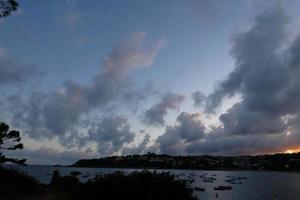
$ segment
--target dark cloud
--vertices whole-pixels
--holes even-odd
[[[191,95],[194,102],[194,107],[199,107],[203,105],[206,97],[201,91],[196,91],[191,94],[193,95]]]
[[[184,141],[180,136],[178,129],[182,124],[168,127],[163,135],[159,137],[157,141],[160,146],[160,151],[169,153],[176,152],[190,154],[239,154],[281,152],[299,145],[300,139],[299,119],[300,107],[300,64],[300,35],[292,39],[287,31],[287,27],[289,23],[290,19],[280,8],[273,8],[262,13],[255,18],[253,26],[243,32],[239,32],[233,35],[231,39],[231,54],[235,61],[235,67],[231,73],[222,81],[217,85],[213,93],[207,97],[205,104],[205,109],[206,113],[210,114],[215,112],[225,98],[240,95],[241,101],[235,104],[219,117],[221,124],[203,130],[202,137]],[[201,125],[203,122],[196,122]]]
[[[278,135],[270,134],[265,135],[252,135],[240,136],[242,135],[232,136],[218,135],[218,137],[208,138],[202,141],[195,141],[187,146],[185,150],[186,154],[203,154],[226,155],[237,155],[260,154],[274,152],[280,152],[295,148],[299,143],[299,135],[292,135],[288,136],[284,134],[276,134]]]
[[[119,152],[124,146],[125,145],[130,143],[134,140],[135,134],[136,133],[132,132],[126,118],[118,116],[114,117],[107,117],[103,118],[100,122],[96,123],[93,123],[89,129],[88,130],[88,136],[82,139],[84,139],[89,142],[94,140],[97,144],[97,148],[99,153],[103,155],[110,155],[114,153]]]
[[[168,92],[162,98],[159,103],[155,104],[154,106],[149,109],[145,111],[145,113],[143,117],[143,121],[147,124],[150,125],[161,126],[165,124],[165,122],[164,118],[168,111],[168,110],[177,109],[178,109],[180,105],[184,100],[185,99],[183,95],[179,95],[174,93]]]
[[[281,9],[272,9],[265,12],[256,17],[253,27],[245,32],[235,34],[232,38],[232,46],[231,53],[236,62],[236,67],[228,76],[225,80],[221,82],[212,94],[208,98],[206,109],[207,112],[213,112],[221,103],[224,97],[230,97],[236,94],[240,94],[242,99],[241,102],[236,104],[219,117],[224,126],[224,131],[229,134],[259,134],[282,133],[286,128],[282,119],[285,115],[297,113],[300,110],[294,104],[299,101],[299,95],[295,90],[291,91],[292,87],[291,83],[297,79],[288,63],[290,62],[286,55],[293,51],[294,43],[290,50],[284,51],[282,47],[286,44],[288,35],[286,29],[289,18]]]
[[[150,140],[150,135],[148,134],[147,133],[144,137],[143,141],[138,145],[133,147],[128,147],[123,149],[122,154],[126,155],[129,154],[129,155],[136,154],[143,154],[148,152],[147,145],[149,144]]]
[[[261,94],[257,97],[259,100],[267,98],[272,98],[271,96],[285,86],[288,80],[287,73],[287,65],[286,67],[283,53],[279,51],[285,43],[287,38],[286,27],[289,17],[280,9],[273,9],[265,12],[255,18],[254,26],[249,31],[238,33],[233,35],[231,41],[232,45],[231,54],[235,60],[236,66],[226,79],[220,83],[212,94],[208,98],[206,109],[207,112],[213,112],[220,104],[224,97],[233,95],[238,92],[242,93],[244,99],[249,98],[248,95],[257,94]],[[267,107],[272,104],[266,103]],[[266,92],[270,95],[269,97]]]
[[[281,115],[275,115],[261,111],[251,111],[244,107],[241,103],[237,103],[225,113],[221,115],[219,119],[222,123],[224,127],[224,132],[229,135],[257,134],[275,134],[282,133],[286,129],[286,125],[285,125]]]
[[[164,153],[174,154],[179,153],[183,153],[185,148],[190,142],[199,140],[200,139],[204,137],[205,133],[205,128],[204,124],[200,121],[201,114],[199,113],[189,114],[191,113],[182,112],[177,118],[177,124],[173,126],[167,126],[165,131],[163,135],[162,135],[157,138],[157,142],[159,145],[161,152]]]

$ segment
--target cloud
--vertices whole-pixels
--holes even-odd
[[[144,137],[143,141],[138,145],[133,147],[127,147],[122,150],[122,154],[126,155],[130,154],[128,155],[139,154],[143,154],[149,152],[147,147],[148,143],[149,145],[150,139],[151,138],[149,134],[146,134]]]
[[[128,123],[126,118],[118,116],[114,117],[107,117],[103,118],[100,122],[93,123],[89,129],[88,130],[88,136],[82,139],[84,139],[89,142],[94,140],[97,144],[98,153],[99,153],[103,155],[110,155],[120,151],[122,149],[124,145],[132,142],[135,136],[135,133],[130,130],[130,127]]]
[[[34,74],[38,72],[37,67],[31,64],[23,63],[11,58],[7,55],[7,53],[6,49],[2,48],[0,48],[0,84],[2,85],[15,84],[22,84],[30,79]]]
[[[207,112],[213,112],[221,103],[224,97],[240,94],[242,98],[241,102],[236,104],[225,113],[220,116],[220,120],[224,125],[224,131],[228,134],[232,134],[236,135],[241,134],[280,134],[287,128],[282,118],[288,114],[293,115],[299,112],[298,104],[300,96],[296,90],[300,88],[295,83],[299,83],[299,77],[296,69],[299,52],[297,47],[298,39],[294,41],[289,49],[285,50],[282,47],[287,43],[288,35],[286,28],[290,19],[280,8],[265,11],[256,17],[253,27],[244,32],[238,33],[233,36],[231,53],[236,62],[236,66],[226,79],[222,81],[212,94],[208,98],[206,109]]]
[[[159,146],[162,153],[174,154],[178,153],[182,153],[184,152],[186,147],[190,142],[199,140],[205,136],[205,129],[206,131],[204,124],[200,121],[201,114],[199,113],[190,114],[190,113],[183,112],[177,117],[176,121],[178,124],[171,126],[167,126],[163,135],[162,135],[157,138],[157,142]]]
[[[148,87],[143,88],[135,87],[130,81],[130,77],[133,72],[152,65],[157,55],[164,45],[163,41],[150,42],[144,32],[133,33],[116,44],[103,61],[103,65],[100,72],[96,73],[88,85],[82,85],[74,81],[66,81],[62,87],[54,92],[47,93],[35,92],[25,103],[19,95],[9,96],[6,102],[10,102],[9,108],[13,114],[13,121],[21,126],[26,127],[27,134],[35,139],[58,137],[62,144],[80,147],[87,145],[95,145],[98,152],[102,155],[107,155],[119,153],[137,153],[159,148],[160,152],[174,154],[236,154],[270,152],[281,151],[299,144],[300,140],[300,36],[290,36],[290,18],[281,8],[274,8],[265,11],[255,17],[253,24],[245,30],[236,32],[230,39],[231,49],[230,53],[235,62],[235,66],[231,73],[218,83],[212,93],[206,97],[199,90],[193,93],[194,106],[205,105],[205,114],[214,114],[222,104],[224,99],[239,95],[242,99],[219,116],[219,125],[207,127],[201,119],[201,113],[180,113],[173,125],[165,127],[163,134],[156,139],[156,143],[150,147],[150,136],[146,135],[141,143],[134,146],[128,147],[134,140],[135,135],[128,122],[127,118],[120,116],[112,110],[108,111],[112,105],[120,103],[128,110],[129,100],[133,105],[137,105],[152,93]],[[184,96],[168,92],[155,104],[143,113],[142,119],[147,125],[164,126],[166,116],[170,110],[176,110],[184,100]]]
[[[139,87],[135,86],[133,87],[129,87],[128,90],[125,91],[121,98],[121,102],[124,104],[125,102],[125,106],[129,106],[127,107],[132,111],[136,113],[139,109],[143,102],[144,103],[150,96],[154,96],[158,95],[159,92],[158,91],[152,83],[147,83],[146,85]]]
[[[171,110],[178,109],[180,105],[184,100],[185,99],[183,95],[179,95],[174,93],[168,92],[162,98],[159,103],[156,104],[149,109],[145,111],[143,118],[143,120],[146,124],[150,125],[161,126],[165,124],[165,122],[164,118],[168,111],[169,110]]]
[[[203,105],[206,97],[201,91],[196,91],[191,94],[193,95],[191,95],[194,102],[194,107],[199,107]]]
[[[210,128],[206,128],[203,122],[199,118],[200,113],[190,114],[192,113],[185,113],[185,119],[182,123],[178,118],[176,123],[180,122],[179,124],[167,127],[164,133],[156,139],[156,144],[158,145],[160,153],[183,155],[240,155],[259,154],[277,152],[283,152],[289,149],[298,148],[300,140],[299,127],[300,118],[297,116],[292,119],[294,127],[290,126],[289,131],[278,134],[271,134],[273,133],[265,134],[241,135],[233,135],[227,134],[222,126],[211,126]],[[182,112],[178,117],[183,116]],[[193,117],[198,115],[198,117]]]
[[[276,134],[278,135],[271,134],[266,135],[252,135],[240,136],[242,135],[232,136],[218,135],[212,139],[213,138],[208,138],[202,141],[196,141],[186,146],[185,151],[186,154],[203,154],[226,155],[239,155],[260,154],[269,153],[282,152],[295,147],[299,144],[299,135],[288,136],[285,134]]]
[[[224,113],[219,116],[220,125],[212,126],[202,130],[202,136],[198,138],[190,138],[190,140],[183,140],[179,133],[186,131],[179,131],[182,123],[167,128],[164,134],[158,138],[157,142],[160,146],[160,151],[169,153],[202,154],[239,154],[281,152],[299,145],[300,139],[299,119],[300,109],[300,36],[291,39],[287,27],[291,20],[281,8],[274,8],[265,11],[256,17],[252,26],[248,29],[242,32],[237,33],[232,36],[230,41],[232,45],[231,54],[235,61],[235,67],[231,73],[217,85],[214,91],[209,95],[205,101],[205,110],[206,114],[213,114],[222,103],[225,98],[235,95],[241,95],[241,101],[235,104]],[[200,120],[194,123],[203,124]]]
[[[37,92],[32,94],[29,98],[27,102],[10,101],[10,107],[14,107],[13,118],[16,124],[21,124],[26,133],[30,136],[37,139],[44,138],[58,137],[63,143],[71,138],[76,139],[74,135],[79,134],[78,131],[89,126],[94,119],[92,118],[96,112],[100,115],[106,116],[107,107],[116,101],[121,99],[128,91],[139,93],[132,88],[132,84],[129,85],[130,75],[135,71],[152,65],[158,53],[163,47],[163,41],[149,42],[145,32],[136,32],[125,38],[115,45],[110,53],[106,57],[103,62],[102,70],[95,74],[89,85],[82,85],[73,81],[66,81],[62,87],[54,92],[46,93]],[[122,144],[116,144],[114,139],[112,143],[112,149],[117,150]],[[120,142],[126,143],[132,140],[123,140],[120,137]],[[17,100],[22,98],[17,96],[11,98]],[[105,132],[98,131],[101,135]],[[14,102],[19,103],[14,106]]]
[[[222,81],[208,98],[206,105],[206,111],[209,113],[213,112],[222,102],[225,97],[230,97],[236,94],[240,94],[242,99],[241,102],[237,103],[220,116],[220,120],[223,126],[224,143],[220,140],[215,140],[223,144],[222,150],[231,149],[236,145],[239,147],[236,151],[245,149],[242,144],[246,144],[252,152],[258,152],[267,150],[282,149],[295,145],[299,140],[300,130],[292,119],[299,115],[300,108],[299,102],[300,98],[299,91],[300,87],[299,76],[299,62],[300,50],[299,45],[300,43],[299,36],[292,40],[290,47],[287,44],[290,39],[287,29],[290,19],[281,8],[276,8],[265,11],[256,17],[254,24],[249,30],[235,34],[232,38],[232,45],[231,54],[236,61],[236,66],[226,79]],[[213,147],[214,143],[210,141],[206,144],[201,144],[205,146],[210,143]],[[287,136],[286,133],[291,133],[291,129],[293,133]],[[228,145],[225,149],[226,142]]]
[[[86,89],[87,93],[87,100],[90,105],[97,105],[102,104],[109,101],[117,95],[121,93],[120,92],[126,85],[126,81],[128,80],[128,76],[134,71],[152,65],[159,51],[163,48],[164,44],[162,40],[158,41],[153,44],[147,43],[146,38],[146,32],[137,32],[124,39],[119,43],[115,45],[113,49],[104,60],[104,67],[103,71],[94,77],[91,86]]]
[[[283,116],[272,113],[266,112],[259,110],[254,111],[247,108],[241,103],[237,103],[225,113],[221,115],[219,119],[223,124],[224,128],[224,132],[230,135],[243,135],[250,134],[248,135],[261,134],[271,134],[269,133],[277,134],[282,133],[287,128],[282,118]]]
[[[213,93],[209,95],[206,107],[206,112],[212,112],[220,105],[224,97],[230,97],[236,93],[242,93],[244,99],[254,97],[253,93],[258,94],[258,100],[266,99],[267,97],[272,98],[271,96],[285,86],[289,78],[287,75],[287,69],[284,62],[285,62],[283,53],[279,51],[285,43],[287,38],[286,26],[288,23],[289,18],[280,8],[268,10],[266,11],[256,17],[253,27],[251,29],[244,32],[233,34],[231,41],[232,45],[231,54],[235,61],[236,66],[226,79],[219,84]],[[248,98],[248,94],[253,96],[249,97]],[[265,102],[267,106],[269,102]],[[269,93],[267,96],[266,92]]]

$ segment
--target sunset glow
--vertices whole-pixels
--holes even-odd
[[[291,154],[300,152],[300,148],[296,148],[298,149],[289,149],[284,152],[286,154]]]

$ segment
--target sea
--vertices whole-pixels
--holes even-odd
[[[199,200],[213,199],[224,200],[271,200],[275,199],[282,200],[300,200],[300,173],[292,172],[259,171],[215,171],[193,170],[154,170],[158,172],[169,172],[175,175],[177,179],[182,179],[189,180],[188,186],[195,189],[196,187],[204,189],[206,191],[198,191],[194,190],[194,195],[196,195]],[[93,177],[101,174],[113,173],[117,171],[121,171],[125,173],[130,173],[134,171],[140,171],[141,169],[92,168],[55,167],[53,166],[30,165],[26,166],[8,166],[16,168],[16,169],[34,177],[39,181],[46,184],[50,183],[51,178],[54,170],[59,170],[61,175],[68,175],[73,171],[78,171],[82,173],[78,176],[83,183],[84,182]],[[215,190],[216,187],[223,186],[230,186],[233,188],[229,190]]]

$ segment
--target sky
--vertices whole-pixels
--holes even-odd
[[[70,164],[82,158],[96,158],[114,155],[142,154],[149,152],[177,155],[251,155],[280,152],[292,152],[300,150],[300,29],[299,1],[235,0],[220,1],[216,0],[113,1],[54,0],[37,1],[31,0],[19,0],[19,9],[8,17],[0,19],[0,121],[6,122],[13,129],[20,130],[25,149],[4,153],[19,158],[27,158],[29,164]]]

